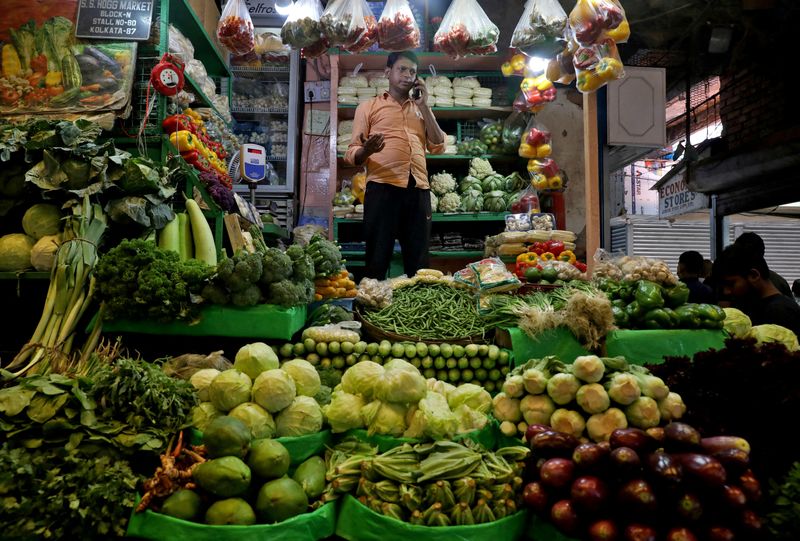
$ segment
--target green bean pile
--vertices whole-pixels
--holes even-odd
[[[475,297],[467,291],[442,284],[416,284],[396,289],[393,293],[392,303],[387,307],[380,310],[365,312],[362,317],[366,321],[385,332],[391,332],[400,335],[422,339],[441,340],[479,336],[484,336],[487,327],[478,313]]]

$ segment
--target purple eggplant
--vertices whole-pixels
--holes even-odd
[[[670,486],[675,486],[679,485],[683,477],[683,470],[680,463],[669,454],[660,450],[648,455],[646,461],[646,466],[649,473],[660,483]]]
[[[700,433],[693,427],[685,423],[677,422],[672,422],[664,426],[665,444],[669,450],[684,451],[696,451],[700,449],[701,437]]]
[[[681,453],[674,456],[681,465],[685,477],[690,477],[709,487],[719,487],[723,485],[727,478],[727,472],[720,462],[711,456],[695,453]]]
[[[626,447],[619,447],[612,450],[610,454],[611,463],[614,469],[619,476],[625,478],[636,476],[640,474],[642,467],[641,461],[639,456],[633,449]]]

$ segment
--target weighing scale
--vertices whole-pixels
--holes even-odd
[[[266,151],[265,147],[256,144],[246,143],[241,146],[239,158],[240,166],[241,181],[248,183],[250,191],[251,203],[255,208],[256,202],[256,187],[258,183],[266,178],[267,165],[266,158]]]

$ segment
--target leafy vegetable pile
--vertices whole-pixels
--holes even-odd
[[[757,348],[754,340],[727,339],[725,349],[697,353],[692,361],[686,357],[667,358],[663,364],[649,367],[654,374],[661,377],[670,388],[681,395],[689,408],[685,419],[704,433],[737,434],[749,440],[753,446],[752,459],[753,469],[760,475],[771,477],[783,475],[797,458],[796,451],[792,445],[779,445],[774,442],[776,437],[784,437],[791,429],[785,424],[787,416],[800,410],[800,352],[789,352],[782,344],[766,343]]]

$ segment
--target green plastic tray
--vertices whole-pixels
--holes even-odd
[[[290,340],[294,334],[305,325],[307,306],[298,306],[290,308],[284,308],[274,305],[264,304],[251,307],[243,308],[215,305],[211,305],[202,309],[198,321],[192,322],[175,321],[166,323],[144,320],[140,321],[124,320],[104,321],[103,332],[123,332],[158,335],[189,336],[217,336],[241,338]]]

